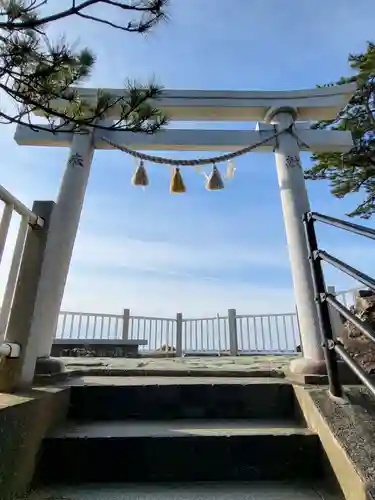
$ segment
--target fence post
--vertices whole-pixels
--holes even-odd
[[[335,308],[330,305],[329,306],[329,314],[330,316],[333,333],[334,339],[341,337],[342,332],[343,328],[343,324],[339,313]],[[335,286],[327,286],[327,293],[331,294],[336,297],[336,291]]]
[[[130,309],[124,309],[123,312],[123,320],[122,339],[124,340],[128,340],[129,338],[129,333],[130,313]]]
[[[300,349],[301,355],[304,356],[303,348],[303,344],[301,338],[301,334],[299,318],[297,306],[295,303],[295,311],[297,322],[298,333],[298,337]]]
[[[228,316],[229,336],[230,352],[231,356],[237,356],[238,354],[238,346],[237,329],[236,314],[236,310],[234,309],[228,309]]]
[[[183,354],[182,349],[182,313],[177,313],[176,318],[176,356],[181,358]]]
[[[17,359],[4,359],[0,366],[0,391],[6,392],[11,391],[22,385],[30,385],[34,377],[39,345],[39,339],[37,335],[31,338],[30,329],[33,318],[41,270],[46,244],[50,219],[55,203],[51,201],[35,201],[32,208],[33,212],[44,219],[44,227],[36,229],[29,226],[28,228],[12,305],[9,317],[6,341],[21,344],[21,357]],[[56,361],[56,365],[63,366],[60,361]]]

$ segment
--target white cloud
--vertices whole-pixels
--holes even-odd
[[[147,241],[140,239],[133,239],[113,234],[100,236],[96,233],[83,235],[77,239],[73,257],[75,266],[102,268],[108,270],[118,269],[149,270],[156,270],[162,273],[195,272],[219,274],[224,271],[233,271],[256,267],[263,267],[268,270],[276,268],[284,269],[289,266],[285,252],[275,252],[269,248],[240,245],[226,243],[224,238],[202,244],[198,241],[190,245],[167,241]]]
[[[285,270],[288,266],[288,260],[283,253],[278,253],[263,247],[254,248],[250,246],[225,243],[225,238],[200,245],[198,241],[193,245],[167,241],[146,241],[108,234],[93,234],[85,231],[78,236],[75,246],[71,269],[64,299],[64,309],[119,313],[124,307],[128,307],[140,314],[173,316],[180,311],[191,316],[212,315],[218,312],[223,313],[230,307],[234,307],[243,313],[264,313],[293,311],[293,292],[287,285],[281,288],[263,285],[258,280],[246,282],[241,274],[253,271],[259,275],[259,270],[263,269],[266,276],[275,269]],[[232,273],[236,273],[240,276],[235,278]]]
[[[71,274],[68,280],[63,306],[64,310],[76,310],[90,312],[104,312],[121,314],[122,308],[130,308],[134,314],[156,316],[174,316],[177,312],[181,312],[186,316],[199,317],[225,313],[228,309],[234,307],[239,312],[245,314],[263,314],[288,312],[293,311],[293,294],[291,289],[285,288],[262,287],[249,283],[210,281],[199,278],[189,279],[165,277],[140,276],[140,277],[119,272],[111,275],[97,273],[94,277],[90,271]]]

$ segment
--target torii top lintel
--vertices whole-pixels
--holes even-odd
[[[336,117],[338,112],[346,105],[354,93],[356,88],[355,84],[344,84],[346,85],[291,91],[220,91],[198,90],[164,90],[161,97],[154,105],[160,109],[169,116],[171,120],[186,121],[263,121],[268,112],[273,109],[288,107],[296,110],[298,121],[330,120]],[[99,89],[91,88],[77,89],[82,98],[90,102],[95,103]],[[110,93],[115,97],[123,96],[126,91],[115,89],[101,89],[102,91]],[[119,108],[113,107],[107,118],[119,118]],[[51,103],[52,107],[59,106],[65,107],[67,101],[57,100]],[[35,114],[43,115],[42,111]]]

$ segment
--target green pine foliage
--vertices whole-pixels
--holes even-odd
[[[160,97],[162,89],[154,81],[146,85],[127,80],[125,84],[124,95],[116,98],[102,91],[98,91],[96,103],[91,105],[81,97],[77,89],[90,75],[95,63],[95,56],[88,47],[78,50],[64,39],[55,41],[50,39],[47,29],[50,24],[63,19],[79,16],[89,23],[95,22],[103,25],[103,29],[118,29],[130,33],[146,33],[166,18],[166,9],[168,0],[133,0],[129,1],[93,0],[74,0],[61,2],[60,10],[51,13],[50,3],[56,7],[60,2],[49,2],[49,0],[0,0],[0,123],[16,123],[38,128],[32,121],[32,114],[38,109],[56,129],[68,124],[74,128],[93,126],[102,128],[121,129],[136,132],[154,133],[166,123],[166,117],[152,104]],[[100,122],[114,105],[121,110],[121,118],[115,123],[104,127]],[[104,4],[110,9],[113,18],[123,20],[117,23],[99,16]]]
[[[342,155],[338,153],[312,154],[314,165],[304,173],[306,178],[314,180],[325,179],[329,181],[332,194],[338,198],[342,198],[351,193],[359,193],[364,196],[362,202],[348,214],[351,218],[357,216],[368,219],[375,213],[375,44],[368,41],[366,50],[360,54],[351,54],[348,59],[350,66],[354,73],[352,77],[342,78],[335,84],[343,84],[351,82],[357,82],[357,89],[353,97],[345,108],[335,120],[318,122],[313,128],[351,131],[354,143],[354,147],[348,152]]]

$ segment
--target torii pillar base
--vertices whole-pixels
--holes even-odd
[[[35,375],[56,375],[61,374],[66,372],[66,368],[65,364],[62,360],[58,358],[46,357],[41,357],[37,359],[35,369]]]
[[[327,375],[327,369],[326,365],[325,360],[316,360],[309,358],[301,357],[296,359],[295,359],[290,363],[288,371],[289,375],[302,376],[321,376]]]
[[[312,362],[311,360],[304,358],[299,358],[292,361],[289,367],[285,372],[285,377],[291,382],[300,385],[329,385],[328,376],[325,362]],[[340,382],[344,385],[356,385],[361,383],[357,377],[343,361],[339,360],[338,363],[338,367]]]

